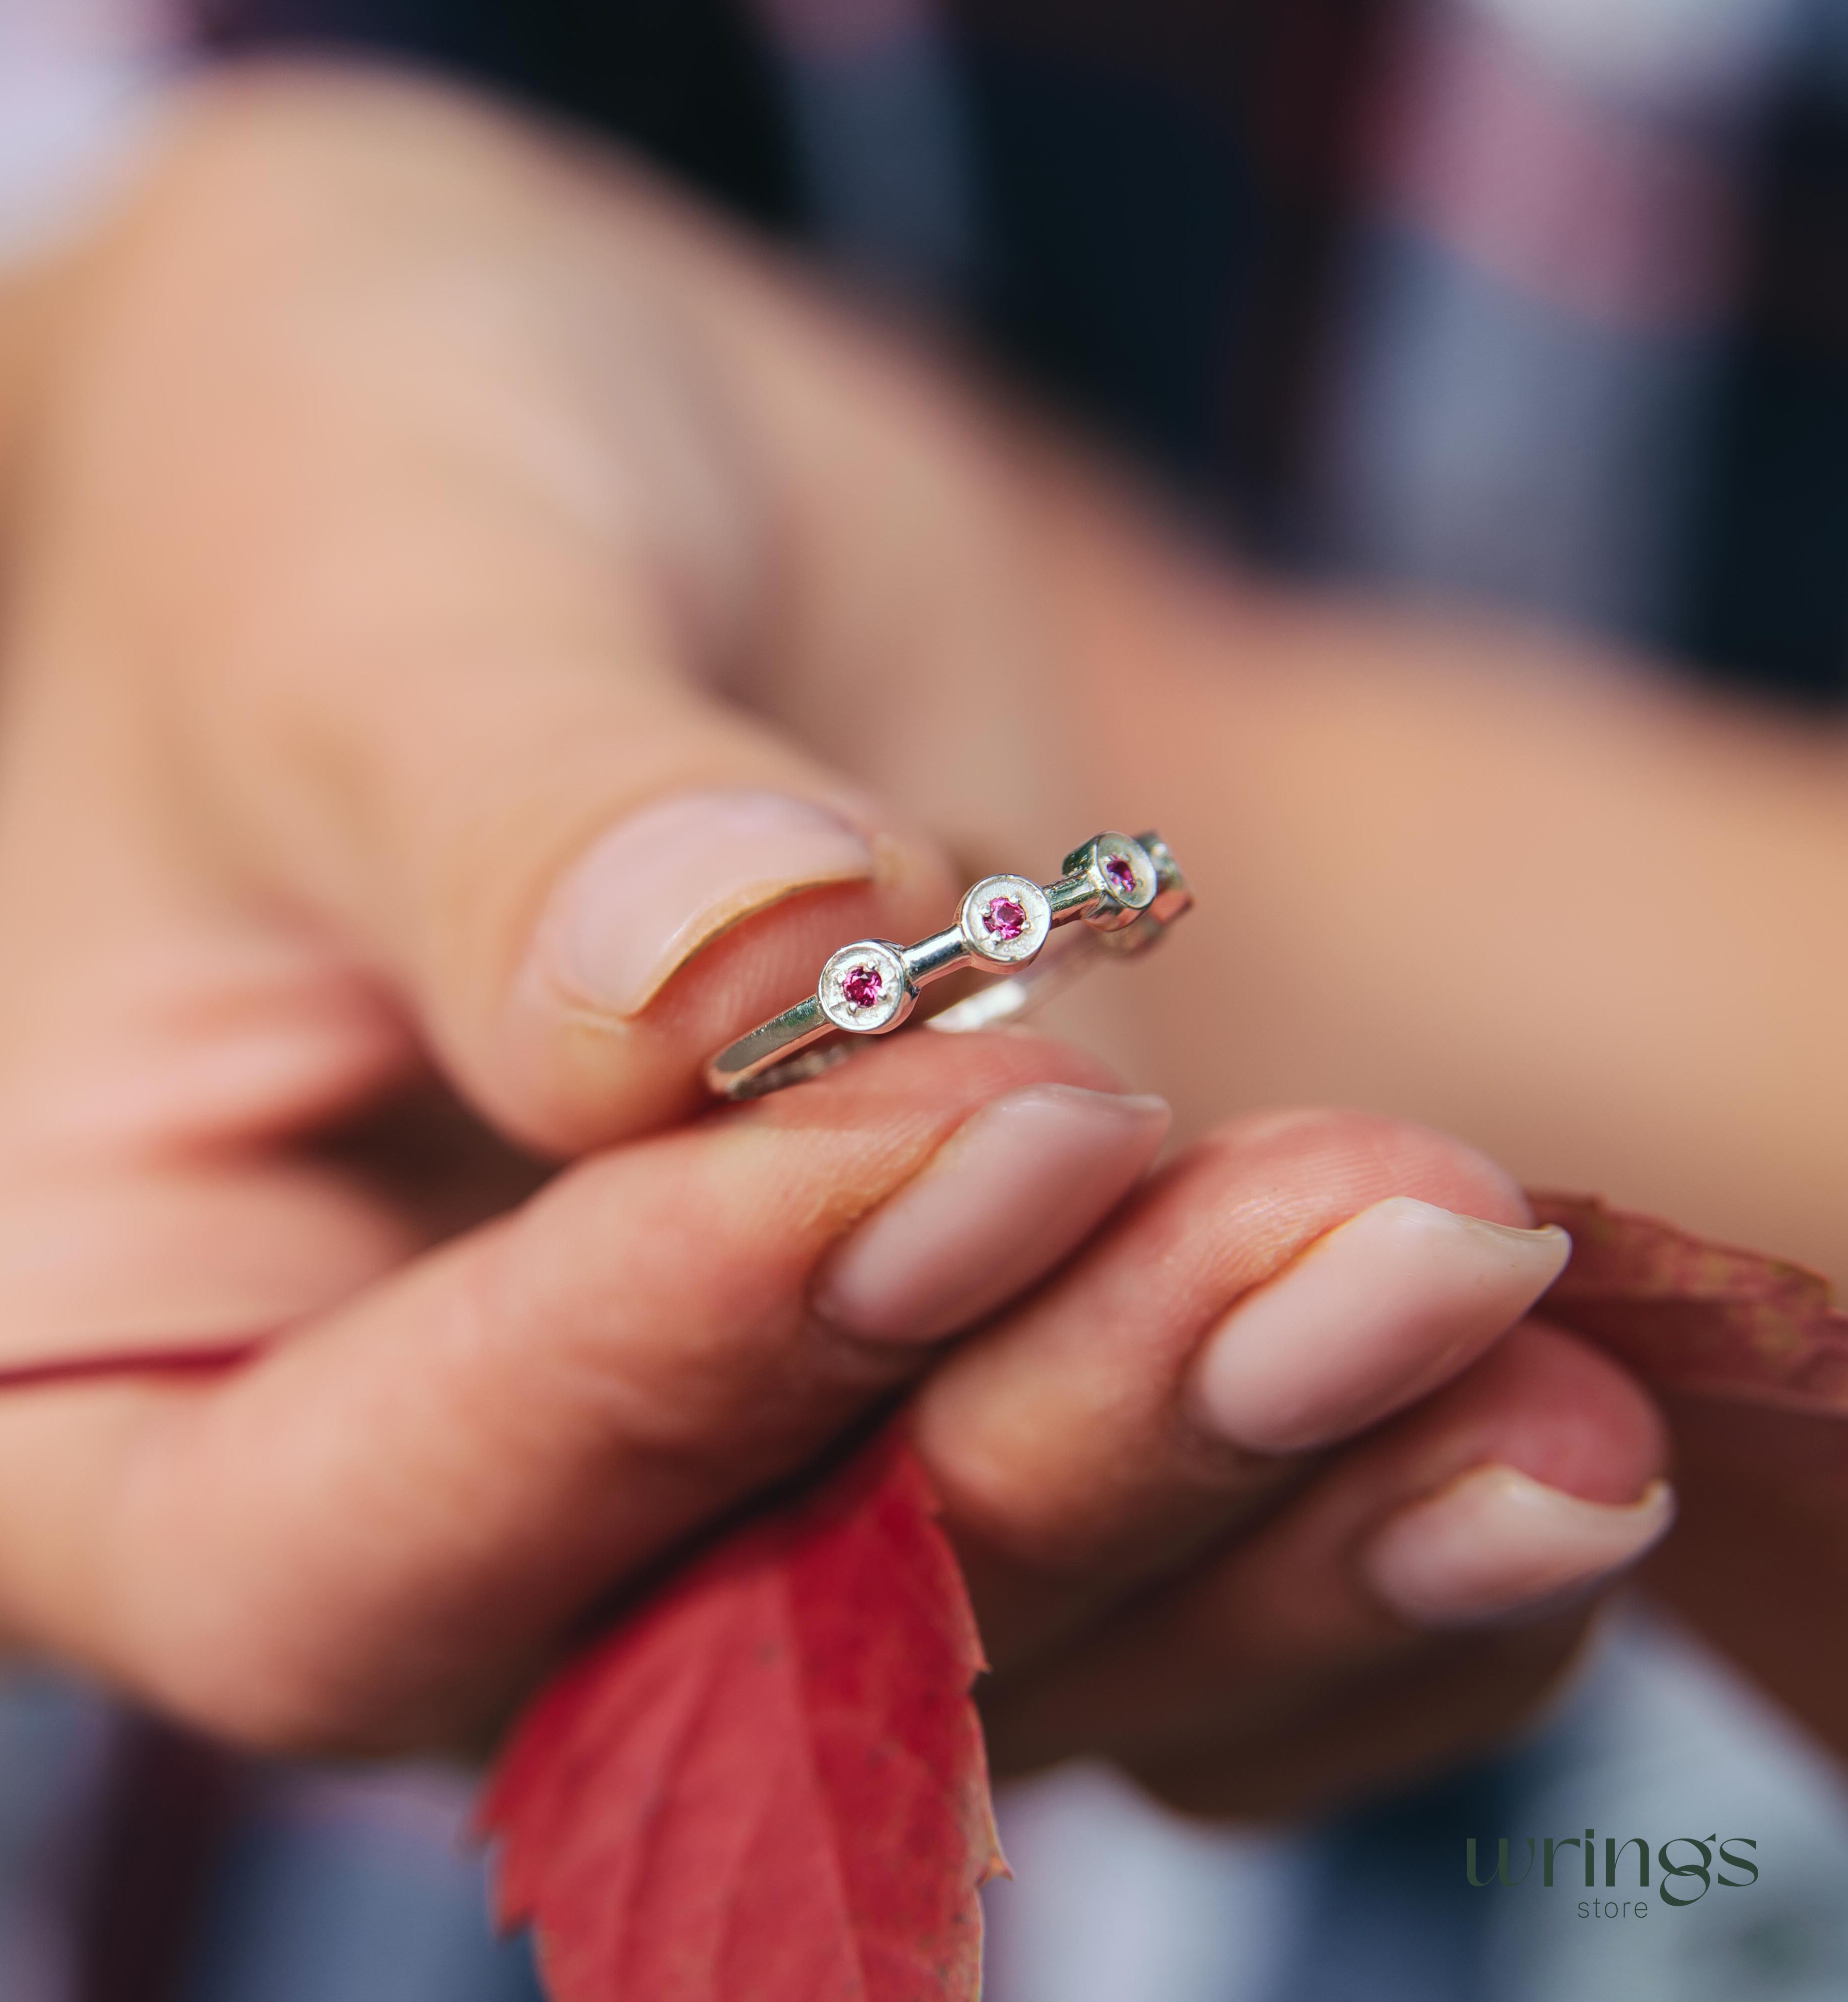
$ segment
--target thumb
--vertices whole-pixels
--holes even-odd
[[[195,117],[107,270],[62,417],[50,538],[67,653],[126,661],[131,684],[111,702],[162,706],[141,734],[191,854],[200,833],[244,910],[292,912],[385,976],[435,1056],[472,1102],[514,1137],[546,1151],[576,1152],[670,1120],[696,1101],[698,1066],[713,1048],[800,995],[830,949],[859,934],[910,938],[945,921],[954,886],[937,851],[832,773],[711,691],[706,670],[779,623],[780,526],[667,275],[685,263],[687,229],[560,153],[428,91],[295,82],[232,92]]]
[[[714,1049],[809,991],[828,953],[856,936],[913,940],[950,921],[957,883],[939,849],[856,787],[698,683],[683,631],[605,564],[533,549],[545,527],[510,531],[504,519],[486,543],[445,524],[440,575],[407,570],[334,642],[288,645],[196,691],[193,722],[210,745],[198,764],[219,796],[221,857],[247,894],[301,909],[384,975],[439,1063],[475,1106],[516,1139],[548,1153],[577,1153],[672,1121],[699,1102],[699,1069]]]
[[[403,681],[375,703],[355,700],[330,719],[364,776],[361,791],[323,802],[328,814],[351,814],[370,837],[349,873],[326,886],[331,916],[382,964],[413,1013],[424,1040],[468,1097],[507,1132],[547,1152],[577,1153],[673,1121],[702,1102],[700,1069],[713,1050],[809,992],[828,953],[857,936],[913,940],[950,920],[956,884],[934,844],[895,822],[862,791],[694,689],[637,684],[601,665],[483,674],[472,703],[425,706]]]

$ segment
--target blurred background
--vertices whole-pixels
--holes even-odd
[[[23,261],[82,223],[158,129],[166,89],[198,65],[273,47],[369,49],[466,75],[620,136],[726,207],[814,250],[855,284],[968,330],[1004,368],[1160,473],[1234,544],[1287,570],[1449,595],[1639,644],[1678,671],[1826,715],[1848,692],[1848,0],[0,0],[0,259]],[[1621,1615],[1553,1714],[1499,1760],[1321,1827],[1269,1834],[1191,1826],[1152,1809],[1103,1770],[1064,1770],[1013,1791],[1003,1808],[1015,1880],[992,1895],[992,2002],[1586,2002],[1848,1996],[1848,1800],[1835,1768],[1719,1664],[1638,1610]],[[536,1994],[524,1949],[488,1940],[463,1775],[434,1769],[302,1770],[233,1762],[63,1681],[24,1676],[0,1693],[0,1997],[16,2002],[511,2002]],[[1566,1833],[1591,1824],[1606,1834],[1742,1833],[1758,1841],[1759,1883],[1641,1920],[1581,1919],[1576,1896],[1466,1884],[1463,1838]]]

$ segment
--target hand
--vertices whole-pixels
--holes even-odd
[[[36,375],[31,455],[20,464],[10,714],[0,747],[0,906],[13,972],[0,1003],[0,1274],[14,1356],[286,1331],[235,1375],[39,1391],[0,1405],[0,1618],[19,1643],[78,1659],[214,1729],[265,1744],[397,1746],[465,1737],[530,1679],[588,1603],[815,1448],[978,1324],[981,1340],[933,1376],[916,1416],[998,1662],[991,1715],[1006,1760],[1101,1746],[1163,1784],[1200,1753],[1226,1798],[1281,1799],[1372,1777],[1388,1713],[1433,1753],[1528,1701],[1569,1647],[1579,1616],[1507,1638],[1430,1641],[1423,1625],[1498,1611],[1599,1577],[1660,1527],[1654,1432],[1633,1386],[1575,1345],[1536,1334],[1477,1361],[1544,1283],[1531,1246],[1464,1317],[1394,1322],[1368,1397],[1324,1381],[1313,1432],[1254,1434],[1202,1343],[1210,1324],[1354,1209],[1396,1194],[1519,1224],[1518,1194],[1467,1149],[1365,1121],[1233,1132],[1182,1160],[1050,1291],[1032,1292],[1142,1174],[1161,1122],[1084,1058],[1021,1038],[906,1038],[798,1093],[689,1125],[706,1052],[797,992],[843,936],[915,936],[940,923],[957,879],[935,847],[719,689],[769,701],[790,663],[920,669],[961,637],[1002,652],[1008,626],[954,593],[894,592],[905,524],[1014,532],[1026,479],[920,375],[659,195],[434,92],[312,77],[240,85],[197,111],[110,239],[70,275]],[[831,452],[889,420],[924,437],[864,520]],[[1405,1510],[1496,1460],[1583,1498],[1591,1513],[1480,1481],[1421,1519]],[[1219,1617],[1283,1577],[1296,1624],[1242,1635]],[[1473,1708],[1393,1693],[1438,1668],[1475,1680]],[[993,543],[943,571],[980,598],[1006,567]],[[1253,1760],[1253,1720],[1283,1717],[1287,1774]],[[1508,1498],[1549,1536],[1471,1539]]]
[[[459,103],[392,85],[281,78],[207,96],[114,226],[57,284],[13,404],[33,418],[14,464],[8,708],[0,738],[0,909],[10,974],[0,999],[0,1361],[276,1336],[265,1359],[232,1376],[46,1389],[0,1400],[0,1627],[221,1731],[263,1743],[426,1742],[479,1728],[599,1592],[819,1446],[923,1359],[811,1336],[802,1300],[818,1257],[995,1093],[1037,1082],[1099,1082],[1095,1065],[1023,1041],[907,1055],[839,1100],[794,1102],[636,1142],[704,1105],[698,1069],[712,1048],[789,1001],[843,936],[918,936],[940,922],[954,888],[940,856],[858,790],[710,692],[710,673],[758,611],[755,469],[739,463],[657,271],[717,253],[668,208]],[[1146,1164],[1135,1117],[1070,1219],[1081,1233]]]
[[[964,1558],[995,1674],[982,1689],[992,1760],[1006,1773],[1082,1752],[1111,1755],[1171,1802],[1193,1811],[1267,1815],[1320,1807],[1454,1759],[1501,1734],[1543,1697],[1581,1638],[1596,1592],[1656,1542],[1672,1518],[1661,1422],[1649,1400],[1608,1357],[1524,1315],[1564,1260],[1560,1233],[1535,1231],[1520,1191],[1473,1149],[1404,1122],[1327,1113],[1260,1115],[1233,1122],[1175,1159],[1115,1217],[1110,1229],[1029,1301],[952,1354],[917,1393],[916,1433]]]

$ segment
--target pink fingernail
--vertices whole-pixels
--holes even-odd
[[[926,1341],[950,1332],[996,1307],[1069,1254],[1141,1177],[1160,1147],[1171,1114],[1159,1097],[1118,1095],[1054,1084],[1030,1087],[998,1100],[970,1118],[918,1177],[856,1228],[837,1251],[818,1284],[813,1300],[818,1314],[860,1336],[883,1341]]]
[[[643,808],[601,835],[561,884],[545,928],[556,975],[578,998],[621,1016],[639,1013],[689,957],[740,920],[804,889],[870,878],[875,862],[870,842],[850,824],[821,807],[776,793],[739,790],[678,794]]]
[[[1570,1238],[1556,1226],[1527,1231],[1459,1215],[1410,1198],[1395,1197],[1375,1205],[1317,1240],[1281,1272],[1239,1302],[1208,1338],[1196,1369],[1195,1389],[1206,1421],[1233,1442],[1266,1453],[1306,1449],[1344,1435],[1412,1401],[1455,1373],[1513,1324],[1553,1282],[1571,1255]]]
[[[1484,1622],[1532,1610],[1588,1586],[1637,1561],[1666,1533],[1675,1514],[1673,1492],[1666,1481],[1654,1481],[1637,1502],[1626,1507],[1595,1503],[1547,1486],[1508,1466],[1491,1464],[1466,1474],[1433,1497],[1405,1509],[1377,1533],[1360,1557],[1360,1571],[1376,1596],[1414,1625],[1442,1627]]]

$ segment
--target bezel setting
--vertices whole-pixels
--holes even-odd
[[[832,1026],[851,1034],[875,1034],[898,1026],[915,1003],[917,994],[908,978],[901,948],[886,940],[859,940],[837,950],[824,965],[818,985],[816,1000]],[[871,1001],[863,999],[870,978],[877,990]]]
[[[958,927],[970,953],[980,962],[998,966],[1017,967],[1031,961],[1044,947],[1052,928],[1051,905],[1044,891],[1030,879],[1016,874],[999,874],[982,879],[966,893],[959,911]],[[1018,929],[1006,919],[1017,916]],[[1012,907],[997,914],[995,906]],[[998,914],[1005,922],[995,923]]]
[[[1098,834],[1066,857],[1065,867],[1068,877],[1082,877],[1096,900],[1084,920],[1095,930],[1107,932],[1128,926],[1154,903],[1161,885],[1154,860],[1141,842],[1111,830]]]

